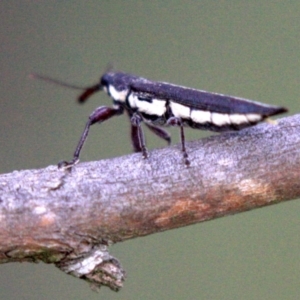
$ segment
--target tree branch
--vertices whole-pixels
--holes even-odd
[[[105,285],[116,291],[122,286],[125,273],[118,261],[108,253],[107,245],[129,239],[200,222],[300,197],[300,115],[282,119],[275,125],[265,123],[239,132],[223,134],[187,143],[187,149],[191,163],[189,169],[184,165],[179,145],[151,151],[149,160],[143,160],[139,153],[111,159],[79,164],[70,171],[51,166],[45,169],[18,171],[0,176],[0,262],[27,261],[43,261],[47,263],[54,263],[65,272],[84,279],[92,283],[95,288]]]

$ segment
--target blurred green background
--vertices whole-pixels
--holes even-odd
[[[37,72],[80,85],[89,85],[96,82],[109,63],[113,63],[117,69],[154,79],[221,93],[225,93],[288,107],[291,114],[299,112],[300,30],[300,1],[76,1],[5,1],[0,1],[1,64],[0,173],[23,169],[45,167],[64,159],[70,159],[88,116],[99,105],[112,105],[108,96],[99,93],[82,106],[75,104],[76,91],[28,79],[28,73]],[[300,201],[292,201],[282,204],[117,244],[111,248],[112,253],[120,259],[128,274],[124,288],[117,294],[104,287],[98,294],[91,291],[86,283],[64,274],[51,265],[29,263],[0,265],[0,299],[234,299],[299,299],[300,290],[299,225]],[[94,125],[80,161],[96,160],[131,153],[127,117],[118,117],[100,126]],[[157,138],[147,134],[147,143],[150,148],[166,146]],[[187,130],[189,139],[198,139],[211,133]],[[178,130],[172,129],[173,142],[178,142]]]

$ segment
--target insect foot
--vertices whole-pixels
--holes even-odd
[[[58,168],[61,169],[70,169],[75,165],[78,163],[79,163],[79,159],[75,159],[77,160],[71,160],[70,162],[64,161],[60,161],[58,164]]]
[[[180,126],[180,130],[181,144],[183,155],[184,161],[186,166],[188,167],[190,166],[190,162],[188,158],[188,155],[186,151],[185,142],[185,138],[183,124],[181,118],[177,117],[170,117],[167,121],[167,125],[174,126]]]

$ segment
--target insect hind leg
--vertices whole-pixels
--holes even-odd
[[[174,126],[179,126],[180,128],[180,132],[181,142],[182,150],[184,161],[186,166],[190,166],[190,162],[188,158],[188,155],[186,150],[185,141],[184,129],[183,124],[181,118],[175,117],[170,117],[167,121],[167,125]]]

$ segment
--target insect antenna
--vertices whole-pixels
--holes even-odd
[[[35,73],[31,73],[29,76],[29,78],[34,79],[38,79],[51,83],[73,89],[82,90],[88,89],[86,88],[88,87],[83,87],[67,83],[60,80],[55,79],[50,77]]]
[[[93,86],[89,87],[84,87],[71,84],[67,83],[63,81],[46,76],[39,74],[35,73],[31,73],[29,76],[29,78],[33,79],[37,79],[41,80],[57,85],[73,89],[79,90],[83,90],[84,92],[78,97],[78,101],[81,103],[85,102],[91,95],[98,91],[102,89],[102,88],[101,84],[97,84]]]

